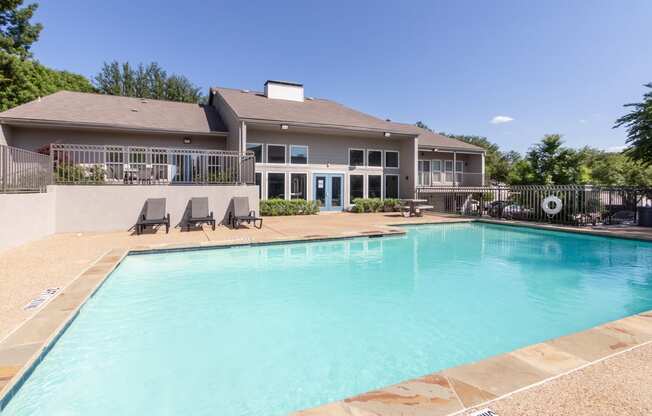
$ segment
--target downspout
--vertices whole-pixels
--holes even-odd
[[[483,151],[481,154],[481,173],[482,173],[481,177],[482,183],[481,181],[481,186],[485,186],[485,154]]]
[[[243,121],[241,121],[239,132],[240,132],[239,136],[238,151],[238,178],[240,179],[237,181],[241,184],[247,182],[243,180],[242,171],[242,163],[244,159],[245,152],[246,146],[246,123]]]

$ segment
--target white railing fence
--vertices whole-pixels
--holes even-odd
[[[252,151],[244,154],[233,151],[132,146],[105,145],[57,144],[51,144],[50,154],[55,184],[102,184],[106,185],[155,184],[250,184],[255,182],[255,158]]]
[[[52,172],[50,166],[50,158],[46,155],[4,145],[0,145],[0,193],[46,192],[46,186],[52,184]]]

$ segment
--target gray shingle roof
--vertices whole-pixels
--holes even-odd
[[[470,144],[460,140],[451,138],[423,129],[418,129],[423,132],[418,137],[419,146],[425,146],[446,149],[464,150],[473,151],[485,151],[482,147]]]
[[[402,134],[415,134],[414,130],[409,125],[389,122],[347,107],[331,100],[319,99],[307,99],[303,102],[275,99],[269,99],[261,92],[237,90],[229,88],[216,87],[211,90],[219,94],[233,110],[239,118],[259,120],[306,124],[365,130],[372,130]]]
[[[61,91],[0,113],[0,121],[32,121],[100,127],[206,134],[225,133],[227,130],[214,107],[194,104],[87,93]]]

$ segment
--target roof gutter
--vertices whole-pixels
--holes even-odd
[[[282,124],[292,127],[313,128],[330,129],[338,131],[352,131],[370,133],[381,133],[379,134],[389,133],[393,135],[416,138],[419,134],[415,133],[402,132],[394,130],[386,129],[367,128],[355,126],[339,125],[320,123],[294,122],[285,120],[257,119],[252,118],[238,118],[249,123],[267,125],[278,125]]]
[[[175,134],[198,136],[203,136],[226,137],[229,132],[218,132],[220,131],[208,132],[179,130],[161,129],[142,127],[132,127],[109,124],[101,123],[91,123],[73,122],[49,120],[20,118],[4,117],[0,117],[0,124],[31,127],[76,128],[94,130],[104,130],[125,132],[142,133]]]
[[[460,148],[444,146],[427,145],[423,145],[419,144],[419,150],[424,149],[438,151],[436,150],[441,150],[445,152],[454,151],[458,153],[481,154],[486,153],[486,150],[482,149],[476,150],[464,148]]]

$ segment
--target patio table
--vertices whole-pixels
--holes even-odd
[[[400,200],[402,204],[407,204],[408,211],[404,212],[403,211],[403,215],[407,217],[410,217],[418,215],[417,210],[418,207],[417,204],[423,203],[428,201],[425,199],[402,199]]]

